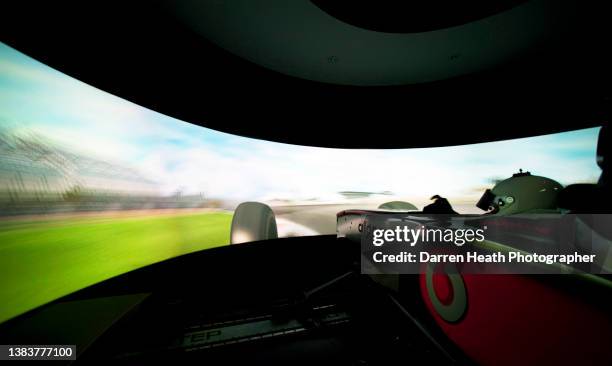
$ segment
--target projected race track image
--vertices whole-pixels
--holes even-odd
[[[422,209],[438,194],[448,199],[459,213],[484,213],[474,205],[487,188],[522,168],[564,184],[596,182],[600,172],[594,160],[598,128],[506,141],[436,148],[352,150],[291,145],[237,136],[186,123],[142,107],[102,91],[52,69],[7,46],[0,43],[0,299],[0,323],[83,288],[165,259],[229,244],[233,212],[241,202],[256,201],[272,207],[280,237],[336,234],[336,213],[350,209]]]

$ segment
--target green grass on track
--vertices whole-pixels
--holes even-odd
[[[182,254],[227,244],[229,240],[231,213],[206,213],[127,217],[77,217],[69,219],[56,219],[43,221],[7,220],[0,223],[0,323],[36,307],[85,287],[137,268]]]

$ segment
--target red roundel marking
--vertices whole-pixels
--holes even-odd
[[[434,273],[432,280],[434,292],[436,296],[441,303],[446,306],[450,305],[453,301],[454,297],[454,292],[452,284],[448,275],[444,273]]]
[[[552,278],[534,275],[508,275],[466,274],[462,276],[469,295],[470,305],[460,322],[448,322],[442,318],[432,303],[426,282],[427,274],[420,274],[421,293],[426,305],[440,327],[452,341],[460,347],[467,356],[479,365],[514,365],[521,364],[538,365],[589,364],[612,365],[612,352],[609,345],[612,334],[612,316],[608,308],[593,305],[598,295],[607,293],[608,289],[594,286],[589,292],[579,295],[572,291],[571,277],[559,276],[551,286]],[[436,289],[435,296],[442,300]],[[435,287],[435,276],[431,284]],[[455,287],[455,297],[459,294]]]

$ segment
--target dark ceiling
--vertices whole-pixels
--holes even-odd
[[[353,86],[322,83],[289,76],[257,65],[222,49],[186,27],[164,8],[147,1],[93,1],[35,2],[26,0],[3,6],[3,20],[0,24],[0,40],[20,51],[77,79],[143,106],[188,122],[235,134],[289,143],[322,146],[362,148],[392,148],[452,145],[521,137],[600,125],[609,118],[611,70],[609,13],[599,5],[573,2],[572,18],[563,31],[494,67],[450,79],[420,84],[388,86]],[[423,20],[417,28],[428,29],[428,21]]]
[[[346,23],[362,28],[380,32],[401,33],[425,32],[460,25],[496,14],[527,1],[525,0],[478,0],[456,1],[439,0],[413,1],[355,0],[311,0],[315,5],[330,15]]]

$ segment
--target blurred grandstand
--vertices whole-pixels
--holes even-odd
[[[206,199],[203,194],[195,195],[184,195],[179,192],[169,196],[162,196],[159,192],[157,183],[149,179],[133,168],[82,155],[54,145],[34,134],[18,135],[0,130],[0,215],[42,214],[67,212],[142,209],[195,208],[204,207],[218,207],[223,205],[222,201]]]

